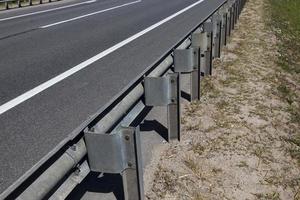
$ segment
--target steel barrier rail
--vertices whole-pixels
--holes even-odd
[[[17,198],[20,199],[41,199],[46,196],[49,191],[49,188],[53,188],[61,179],[67,172],[77,165],[82,158],[87,154],[87,150],[83,139],[82,139],[68,149],[56,162],[52,164],[52,167],[48,169],[32,184]],[[120,101],[107,115],[101,119],[93,129],[99,132],[107,132],[113,125],[116,121],[122,117],[123,113],[126,113],[135,102],[141,98],[144,93],[144,90],[142,84],[138,84],[135,88],[130,91],[125,98]],[[172,57],[168,56],[165,61],[160,64],[157,68],[150,73],[150,76],[160,76],[171,66],[172,62]],[[190,41],[186,40],[179,48],[183,49],[190,45]]]
[[[25,0],[0,0],[0,5],[1,3],[5,4],[5,8],[6,10],[10,9],[9,4],[9,3],[13,2],[17,2],[17,6],[18,8],[22,7],[22,1],[25,2],[27,1]],[[28,3],[29,6],[35,5],[34,3],[33,5],[33,0],[29,0]],[[40,4],[47,3],[42,0],[39,0],[38,3],[39,4]],[[53,0],[49,0],[46,2],[53,2]],[[61,0],[57,0],[55,1],[59,1]]]
[[[191,100],[200,99],[200,84],[202,77],[212,73],[212,59],[220,56],[220,50],[227,42],[246,0],[224,0],[210,14],[158,60],[133,81],[92,117],[80,126],[74,134],[63,142],[40,165],[35,167],[25,178],[21,179],[0,195],[1,198],[31,200],[48,198],[53,199],[64,199],[87,175],[91,171],[106,173],[116,173],[122,175],[124,192],[124,198],[128,200],[143,199],[143,186],[142,175],[141,152],[138,126],[133,128],[129,127],[135,119],[147,106],[168,106],[168,130],[169,140],[180,140],[180,73],[190,73],[191,91]]]

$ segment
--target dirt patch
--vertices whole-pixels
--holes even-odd
[[[148,199],[255,199],[281,199],[285,200],[300,199],[300,170],[298,160],[291,155],[293,151],[300,152],[294,136],[299,133],[299,123],[294,119],[293,112],[299,110],[299,102],[300,92],[294,77],[281,69],[276,62],[278,56],[277,41],[276,36],[266,24],[265,17],[266,13],[266,2],[262,0],[249,0],[241,14],[240,19],[227,47],[223,49],[222,57],[214,62],[214,69],[213,76],[205,78],[202,85],[202,97],[201,101],[183,105],[183,135],[181,143],[174,143],[166,150],[154,175],[152,188],[145,194]],[[283,98],[285,87],[294,87],[290,102]],[[282,83],[282,77],[289,81],[288,85]]]

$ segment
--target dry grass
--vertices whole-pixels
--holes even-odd
[[[240,21],[228,45],[223,51],[222,57],[214,62],[214,71],[213,76],[205,78],[202,83],[202,101],[184,105],[183,128],[184,135],[180,144],[172,144],[161,161],[162,169],[157,170],[170,176],[165,182],[170,182],[173,184],[161,184],[161,175],[155,180],[151,191],[147,193],[148,199],[228,199],[232,200],[255,199],[278,199],[287,200],[300,199],[300,173],[299,164],[300,157],[299,116],[299,101],[300,93],[298,75],[294,65],[288,70],[282,64],[281,48],[288,48],[282,44],[277,32],[280,27],[276,25],[276,34],[271,26],[270,10],[275,0],[249,0],[241,16]]]

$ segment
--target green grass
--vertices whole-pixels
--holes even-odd
[[[270,25],[275,31],[276,35],[279,40],[279,48],[278,64],[282,69],[284,71],[291,74],[296,84],[300,84],[300,16],[300,0],[267,0],[269,6],[271,17]],[[287,102],[289,106],[287,110],[290,114],[291,117],[290,122],[295,124],[300,125],[300,115],[299,100],[300,98],[296,91],[294,86],[291,86],[284,76],[279,76],[279,85],[277,86],[277,90],[280,97]],[[300,133],[292,134],[291,138],[287,141],[295,145],[294,147],[288,150],[292,158],[297,159],[300,165]]]
[[[281,98],[282,98],[290,105],[292,104],[294,99],[295,99],[294,95],[290,88],[288,87],[287,86],[284,82],[283,82],[279,84],[277,88],[278,91]]]
[[[277,37],[281,40],[281,44],[279,48],[280,54],[278,64],[286,71],[292,73],[300,73],[300,53],[299,55],[300,49],[300,0],[269,0],[270,4],[272,20],[272,26],[275,28]]]
[[[300,19],[300,0],[267,0],[270,6],[271,20],[271,26],[274,28],[276,35],[280,42],[279,45],[279,50],[278,65],[286,72],[292,74],[294,79],[296,83],[300,84]],[[298,106],[292,106],[293,102],[299,102],[299,96],[293,91],[293,87],[289,86],[289,84],[283,77],[279,77],[280,79],[280,83],[277,88],[280,97],[282,97],[290,106],[289,110],[291,115],[291,122],[300,124],[300,112]]]

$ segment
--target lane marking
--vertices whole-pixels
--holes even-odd
[[[93,3],[97,1],[98,0],[92,0],[88,1],[75,4],[64,6],[56,8],[40,11],[35,12],[26,14],[19,15],[11,17],[0,19],[0,23],[1,21],[5,21],[9,20],[23,17],[30,16],[38,14],[45,13],[49,12],[63,9],[73,7],[80,5]]]
[[[32,89],[15,98],[0,106],[0,115],[13,108],[17,106],[27,100],[56,84],[79,71],[87,67],[93,63],[113,52],[145,34],[167,22],[179,15],[194,7],[204,1],[205,0],[200,0],[195,3],[187,7],[168,17],[160,21],[141,31],[119,43],[94,56],[87,60],[64,72],[51,79]]]
[[[141,2],[141,0],[136,0],[138,1],[135,1],[127,3],[117,6],[102,10],[91,13],[84,15],[79,16],[77,17],[62,21],[58,22],[43,26],[39,27],[40,28],[45,29],[43,28],[48,28],[53,26],[65,23],[73,21],[87,17],[98,14],[112,10],[123,7],[127,6]]]

